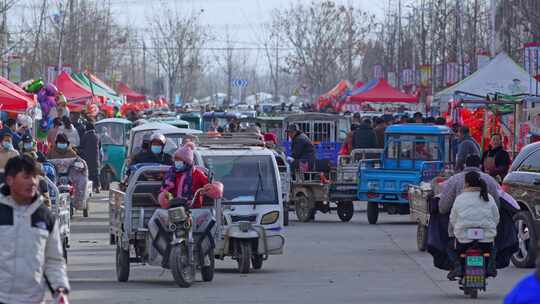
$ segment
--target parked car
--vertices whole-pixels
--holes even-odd
[[[540,237],[540,142],[531,144],[523,148],[513,161],[510,171],[503,181],[503,189],[516,199],[522,210],[514,216],[514,220],[518,233],[519,246],[520,250],[512,257],[512,261],[515,266],[522,268],[527,268],[534,267],[536,258],[538,256],[537,243]]]

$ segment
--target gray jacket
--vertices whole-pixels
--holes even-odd
[[[0,303],[25,304],[44,303],[48,282],[53,289],[64,288],[69,289],[69,284],[66,272],[66,266],[63,256],[58,224],[50,210],[44,205],[41,196],[28,206],[21,206],[14,202],[7,187],[3,185],[0,196],[0,242],[2,246],[0,253]]]
[[[478,155],[480,158],[480,147],[472,137],[465,137],[459,144],[456,157],[456,168],[457,170],[461,170],[465,167],[465,163],[466,159],[469,155]]]
[[[499,185],[495,179],[489,175],[481,172],[480,168],[472,167],[466,167],[463,171],[451,177],[446,181],[446,185],[444,186],[440,195],[439,206],[439,212],[442,214],[449,214],[451,210],[455,200],[458,195],[462,193],[465,187],[465,176],[468,172],[475,171],[480,172],[481,177],[486,183],[488,192],[494,199],[497,205],[499,205],[499,195],[498,193]]]

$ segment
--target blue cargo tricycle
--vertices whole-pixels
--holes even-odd
[[[453,133],[449,127],[425,124],[406,124],[404,125],[393,125],[388,127],[385,132],[385,147],[380,159],[372,160],[364,160],[360,162],[358,173],[358,200],[367,202],[367,216],[369,224],[376,224],[380,209],[390,214],[409,214],[408,187],[414,185],[418,185],[423,181],[429,182],[447,168],[452,162],[451,147]]]

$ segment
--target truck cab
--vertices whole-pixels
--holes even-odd
[[[380,159],[360,161],[358,175],[358,200],[367,202],[367,215],[369,224],[376,224],[380,208],[391,214],[409,214],[409,204],[407,190],[410,185],[418,185],[423,181],[430,181],[453,163],[452,146],[453,133],[449,127],[427,124],[405,124],[389,126],[385,131],[385,147]]]

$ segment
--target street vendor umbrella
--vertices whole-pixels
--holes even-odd
[[[36,101],[35,97],[29,97],[31,96],[21,94],[3,84],[0,83],[0,111],[17,112],[24,112],[28,109],[36,106]]]

